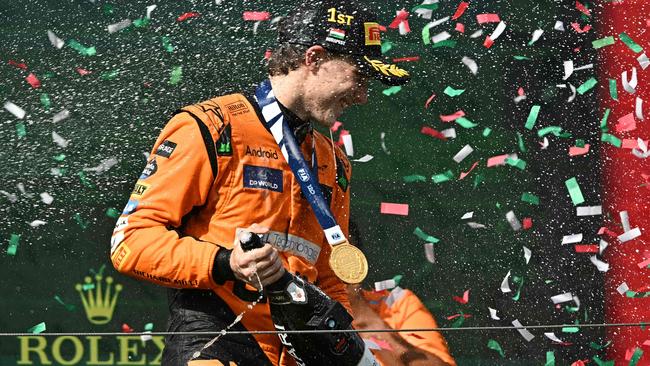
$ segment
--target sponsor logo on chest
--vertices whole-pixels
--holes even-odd
[[[264,189],[279,192],[283,192],[283,174],[282,170],[265,167],[254,166],[250,165],[244,165],[243,184],[244,188]]]
[[[251,146],[247,145],[245,154],[247,155],[261,158],[272,159],[276,160],[279,159],[279,155],[277,151],[271,148],[261,147],[256,148]]]

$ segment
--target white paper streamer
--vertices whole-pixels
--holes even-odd
[[[108,25],[107,29],[110,34],[117,32],[125,28],[126,28],[132,24],[132,22],[130,19],[126,19],[116,23]]]
[[[637,96],[635,102],[635,115],[638,119],[642,121],[644,120],[643,111],[643,100]]]
[[[573,62],[572,60],[568,60],[563,62],[564,69],[564,73],[563,80],[567,80],[572,74],[574,70],[573,66]]]
[[[535,336],[525,328],[517,328],[518,331],[526,341],[530,342]],[[516,327],[523,327],[523,325],[516,319],[511,323]]]
[[[52,121],[54,123],[56,123],[68,118],[70,116],[70,112],[66,109],[64,109],[53,116]]]
[[[474,222],[468,222],[467,225],[474,229],[482,229],[487,227],[483,224],[478,223]]]
[[[501,320],[497,315],[497,310],[492,308],[488,307],[490,314],[491,319],[496,320]]]
[[[532,251],[528,248],[525,246],[523,246],[524,253],[525,263],[528,264],[532,256]]]
[[[352,136],[349,134],[345,134],[347,135],[343,135],[342,138],[346,152],[347,155],[350,156],[354,156],[354,150],[352,140]]]
[[[557,304],[571,301],[573,300],[573,296],[571,292],[566,292],[568,293],[565,293],[557,295],[551,297],[551,299],[553,302],[553,304]]]
[[[578,233],[580,234],[572,234],[563,236],[562,243],[560,244],[569,244],[578,243],[582,241],[583,237],[582,233]]]
[[[576,97],[576,89],[570,82],[569,84],[570,89],[572,93],[572,94],[567,100],[567,102],[572,102]]]
[[[425,256],[430,263],[435,264],[435,258],[434,247],[433,243],[426,243],[424,244]]]
[[[473,214],[474,212],[472,211],[470,212],[468,212],[464,214],[461,218],[462,220],[464,219],[468,219],[473,218]]]
[[[442,32],[437,34],[431,37],[431,42],[435,44],[446,40],[450,38],[451,38],[451,34],[445,31]]]
[[[595,255],[590,257],[590,261],[595,265],[600,272],[607,272],[609,269],[609,264],[599,260]]]
[[[564,22],[558,21],[557,20],[554,26],[554,30],[562,31],[566,31],[565,30],[563,23]]]
[[[457,163],[459,163],[463,161],[466,157],[474,151],[472,147],[468,144],[463,147],[453,158],[453,160]]]
[[[642,53],[637,59],[638,62],[643,70],[645,70],[650,64],[650,58],[649,60],[645,53]]]
[[[56,36],[56,34],[49,30],[48,31],[48,38],[51,43],[55,48],[60,49],[63,47],[65,42],[63,40]]]
[[[478,70],[478,66],[476,62],[472,59],[466,56],[462,58],[463,65],[464,64],[469,68],[473,75],[476,75]]]
[[[8,101],[4,103],[4,108],[17,118],[22,120],[25,116],[25,114],[26,114],[24,110],[15,104],[9,101]]]
[[[261,23],[261,21],[256,21],[253,26],[253,34],[256,35],[257,35],[257,31],[259,26]]]
[[[385,132],[381,132],[380,137],[382,150],[387,154],[389,155],[391,154],[389,150],[388,152],[385,142],[385,136],[386,136]]]
[[[83,171],[91,171],[97,173],[95,174],[100,174],[108,170],[114,166],[119,162],[115,157],[111,157],[105,159],[100,162],[100,164],[94,167],[88,168],[83,168]]]
[[[593,68],[593,62],[592,64],[588,64],[575,68],[574,67],[574,71],[578,71],[582,70],[591,69]]]
[[[625,91],[631,94],[634,94],[638,82],[637,78],[637,74],[636,67],[633,67],[632,72],[632,76],[630,80],[628,82],[627,75],[627,71],[623,71],[621,76],[622,80],[622,84]]]
[[[558,343],[565,343],[565,342],[558,338],[555,334],[556,333],[550,332],[545,332],[544,335],[551,340]]]
[[[32,228],[47,224],[45,223],[47,222],[40,220],[35,220],[28,224],[32,227]]]
[[[623,243],[629,241],[638,237],[641,235],[641,231],[638,227],[634,229],[633,229],[622,234],[618,236],[618,240]]]
[[[503,294],[504,293],[508,293],[512,291],[510,288],[509,283],[509,279],[511,272],[512,271],[508,271],[508,272],[502,281],[500,288]]]
[[[69,141],[65,139],[55,132],[53,130],[52,134],[52,138],[54,143],[63,148],[65,148],[68,146],[69,142]]]
[[[582,206],[576,208],[577,210],[577,216],[588,216],[601,215],[602,213],[602,206]]]
[[[531,42],[530,40],[529,45],[531,45],[538,41],[541,36],[544,32],[542,29],[538,29],[533,32]]]
[[[157,8],[157,5],[153,4],[155,5],[151,5],[147,6],[146,11],[146,18],[151,18],[151,12]]]
[[[624,232],[630,231],[631,228],[629,222],[629,216],[627,211],[621,211],[620,210],[619,215],[623,229]]]
[[[54,200],[54,198],[48,193],[46,192],[44,192],[40,194],[41,200],[44,203],[48,205],[50,205]]]
[[[373,156],[368,154],[365,155],[359,159],[354,160],[352,161],[358,162],[365,163],[373,159]]]
[[[506,23],[502,21],[497,25],[497,26],[493,33],[489,36],[492,41],[496,40],[503,32],[506,28]]]
[[[520,222],[517,218],[513,211],[509,211],[506,215],[506,218],[509,223],[511,227],[514,231],[520,231],[522,227]]]

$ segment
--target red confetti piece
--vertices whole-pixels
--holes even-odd
[[[498,14],[488,13],[490,14],[478,14],[476,17],[479,24],[488,23],[496,23],[500,22],[500,18]]]
[[[465,115],[464,111],[460,110],[450,115],[440,115],[440,120],[441,118],[442,122],[452,122],[461,117],[465,116]]]
[[[618,235],[617,233],[612,231],[606,227],[601,227],[598,232],[598,235],[602,235],[605,234],[612,237],[618,237],[619,233]]]
[[[423,134],[436,138],[446,141],[448,139],[443,134],[435,129],[432,128],[427,126],[423,126],[420,132]]]
[[[331,131],[336,132],[339,128],[340,127],[344,124],[343,123],[339,121],[335,121],[335,122],[331,128],[330,127]]]
[[[125,333],[130,333],[134,332],[134,328],[133,330],[128,324],[124,323],[122,325],[122,332]]]
[[[419,56],[411,56],[409,57],[393,58],[392,61],[393,63],[404,62],[413,62],[421,60]]]
[[[633,149],[635,148],[640,149],[639,145],[638,144],[638,140],[634,139],[622,139],[622,143],[621,148],[624,149]],[[647,147],[650,142],[650,140],[643,140]]]
[[[270,19],[270,14],[271,13],[267,12],[247,11],[243,11],[243,20],[246,21],[265,21]]]
[[[385,26],[381,25],[379,25],[380,31],[382,32],[386,32],[387,30],[387,28]]]
[[[390,214],[395,215],[408,216],[409,206],[408,204],[389,203],[385,202],[381,202],[380,209],[380,213],[383,214]]]
[[[528,217],[523,219],[523,229],[526,230],[531,229],[533,225],[532,218],[528,218]]]
[[[510,155],[506,154],[502,154],[504,155],[500,155],[489,158],[487,162],[487,167],[489,167],[501,165],[505,165],[505,161],[508,156]]]
[[[597,245],[585,245],[577,244],[574,246],[576,253],[598,253],[599,251],[599,246]]]
[[[636,129],[636,122],[634,117],[634,113],[630,113],[618,119],[618,121],[615,127],[615,132],[620,132],[631,131]]]
[[[591,29],[591,25],[585,25],[582,29],[577,22],[572,22],[571,25],[574,30],[578,33],[582,34],[587,32]]]
[[[10,66],[11,65],[17,67],[24,70],[27,70],[27,65],[24,63],[19,63],[13,60],[9,60],[8,62]]]
[[[586,362],[587,363],[590,361],[588,360],[579,360],[574,362],[570,365],[573,366],[586,366]]]
[[[462,316],[466,319],[472,317],[472,315],[468,314],[455,314],[450,316],[449,317],[448,315],[447,320],[452,320]]]
[[[406,23],[406,27],[408,30],[408,22],[407,20],[409,16],[409,11],[408,13],[405,9],[401,9],[397,14],[393,21],[392,21],[388,27],[388,28],[395,29],[399,27],[400,23],[404,22]]]
[[[452,299],[457,302],[461,304],[467,304],[469,301],[469,291],[470,291],[469,289],[465,291],[462,298],[457,296],[453,296]]]
[[[479,161],[475,161],[472,166],[468,172],[461,172],[459,179],[460,180],[464,179],[466,176],[470,174],[473,169],[477,166],[478,166]]]
[[[264,59],[268,60],[272,55],[272,50],[268,49],[265,51],[264,58]]]
[[[464,24],[460,23],[456,23],[456,25],[455,30],[461,33],[464,33],[465,29],[465,28]]]
[[[569,156],[577,156],[587,154],[589,151],[590,145],[586,143],[584,147],[571,146],[569,149]]]
[[[35,89],[39,88],[41,85],[41,83],[36,76],[32,73],[31,73],[26,77],[26,81]]]
[[[518,94],[518,96],[524,96],[525,94],[524,89],[521,87],[520,87],[517,92]]]
[[[82,68],[77,68],[76,71],[82,76],[92,73],[93,72]]]
[[[435,97],[436,96],[435,93],[431,95],[427,100],[425,104],[425,108],[426,110],[429,106],[429,105],[431,102]]]
[[[494,43],[494,42],[488,35],[485,40],[483,46],[489,49]]]
[[[201,15],[197,12],[186,12],[177,18],[178,23],[179,22],[182,22],[188,19],[196,17],[198,17]]]
[[[468,2],[462,1],[458,6],[454,14],[451,19],[454,20],[458,19],[465,11],[468,8],[469,4]]]
[[[576,4],[576,9],[577,9],[584,14],[588,16],[590,16],[590,10],[586,8],[583,4],[576,0],[575,6]]]
[[[650,346],[650,339],[643,342],[645,343],[641,344],[645,346]]]
[[[650,264],[650,258],[649,258],[637,264],[638,267],[642,269],[648,267]]]

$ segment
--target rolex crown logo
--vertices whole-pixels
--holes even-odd
[[[84,284],[76,284],[75,288],[80,295],[86,314],[88,320],[93,324],[101,325],[106,324],[112,319],[113,314],[117,301],[118,296],[122,288],[122,284],[115,284],[114,293],[112,291],[113,277],[106,277],[104,282],[107,284],[102,292],[102,283],[103,275],[95,275],[95,282],[93,285],[91,276],[86,276],[84,280]]]

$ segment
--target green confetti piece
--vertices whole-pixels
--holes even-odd
[[[171,53],[174,51],[174,47],[172,46],[170,42],[169,37],[163,36],[162,37],[161,36],[163,48],[168,52]]]
[[[585,145],[585,141],[582,139],[577,139],[575,143],[575,146],[578,147],[583,148]]]
[[[444,91],[445,94],[451,97],[455,97],[460,95],[466,90],[462,89],[455,89],[451,87],[447,86]]]
[[[26,136],[26,127],[24,123],[20,122],[16,124],[16,133],[18,138],[21,138]]]
[[[494,205],[499,209],[501,208],[501,204],[498,202]]]
[[[578,333],[580,329],[578,328],[580,327],[563,327],[562,330],[563,333]]]
[[[601,360],[598,356],[595,356],[591,359],[593,359],[595,363],[599,366],[615,366],[615,361],[613,360],[605,361]]]
[[[567,311],[569,313],[574,313],[579,311],[579,307],[565,306],[565,311]]]
[[[619,34],[619,39],[629,48],[635,53],[639,53],[643,51],[643,48],[639,45],[630,37],[624,32]]]
[[[57,75],[54,72],[50,71],[46,72],[46,73],[42,75],[42,79],[47,79],[55,77]]]
[[[451,180],[454,178],[454,174],[451,170],[447,170],[446,172],[439,174],[433,175],[431,180],[435,183],[440,183]]]
[[[96,54],[96,50],[95,47],[86,47],[81,44],[72,38],[68,43],[68,46],[74,49],[80,53],[81,55],[88,56],[92,56]]]
[[[527,152],[523,138],[521,134],[522,133],[517,132],[517,136],[518,146],[521,152]]]
[[[114,208],[108,208],[106,211],[105,215],[111,218],[118,218],[120,215],[120,211]]]
[[[424,232],[418,227],[417,226],[413,233],[414,234],[421,239],[427,242],[432,243],[434,244],[439,242],[439,239],[427,234]]]
[[[613,100],[618,101],[617,88],[617,81],[614,79],[609,79],[609,90],[610,96]]]
[[[573,177],[565,181],[565,184],[569,192],[572,201],[574,206],[575,206],[585,202],[584,198],[578,183],[575,177]]]
[[[50,108],[51,104],[50,98],[48,94],[46,93],[42,93],[40,96],[40,101],[43,106],[46,110]]]
[[[9,244],[7,250],[7,254],[13,256],[16,254],[18,245],[19,245],[20,237],[22,235],[16,234],[11,234],[11,236],[9,240]]]
[[[516,56],[513,56],[515,60],[531,60],[531,58],[524,56],[514,55]]]
[[[562,129],[561,127],[557,126],[549,126],[537,131],[537,133],[539,137],[543,137],[548,134],[552,134],[556,136],[560,136]]]
[[[510,158],[506,158],[505,161],[505,163],[509,165],[517,168],[521,170],[525,170],[526,165],[527,165],[525,161],[521,159],[515,158],[517,159]]]
[[[447,40],[435,43],[432,48],[440,48],[442,47],[455,48],[457,43],[455,40],[451,40],[449,39]]]
[[[393,276],[394,283],[395,281],[396,286],[399,286],[399,284],[401,281],[403,277],[404,276],[400,274]]]
[[[636,366],[639,360],[642,356],[643,355],[643,351],[640,348],[636,347],[635,346],[635,350],[630,360],[628,365],[631,366]]]
[[[537,105],[533,105],[528,116],[525,126],[526,129],[531,130],[532,130],[536,122],[541,106]]]
[[[67,304],[57,295],[55,295],[54,298],[57,302],[65,307],[67,311],[72,312],[73,312],[77,309],[76,308],[75,306],[71,304]]]
[[[410,175],[408,176],[404,176],[403,178],[404,182],[408,183],[421,182],[426,182],[426,177],[421,175]]]
[[[604,115],[601,121],[600,126],[601,130],[604,132],[608,131],[607,125],[607,121],[610,113],[610,109],[609,108],[605,110]]]
[[[65,160],[66,156],[66,155],[62,153],[53,157],[54,160],[57,161],[61,162]]]
[[[430,28],[432,27],[428,26],[424,26],[422,30],[422,36],[423,44],[428,45],[431,43]]]
[[[150,23],[150,19],[145,17],[144,18],[140,18],[133,21],[133,25],[137,28],[143,28],[147,27]]]
[[[524,192],[521,197],[521,201],[527,202],[532,204],[535,205],[539,205],[539,197],[533,194],[528,192]]]
[[[627,290],[625,295],[629,298],[643,298],[650,297],[650,292],[637,292],[629,290]]]
[[[579,94],[582,95],[593,88],[597,83],[596,79],[592,77],[586,81],[576,89]]]
[[[96,187],[89,178],[88,179],[83,171],[79,171],[77,174],[79,177],[82,184],[89,188],[95,189]]]
[[[91,290],[95,288],[95,284],[92,283],[82,284],[82,289],[83,291],[87,291]]]
[[[484,137],[488,137],[491,134],[492,130],[492,129],[487,127],[485,128],[484,129],[482,134]]]
[[[464,318],[462,311],[461,313],[459,313],[462,315],[455,319],[455,320],[451,325],[452,328],[457,328],[461,327],[464,324],[465,320],[465,316]]]
[[[603,133],[601,137],[601,141],[606,142],[618,148],[622,147],[622,142],[620,139],[613,135],[607,133]]]
[[[546,356],[546,361],[545,366],[555,366],[555,356],[553,351],[547,351]]]
[[[103,72],[100,77],[101,77],[102,80],[114,80],[119,74],[119,70],[110,70],[112,71]]]
[[[503,359],[505,356],[504,352],[502,349],[500,345],[496,340],[490,339],[488,341],[487,347],[490,349],[495,351],[499,353],[499,354]]]
[[[46,326],[44,322],[42,322],[32,327],[27,330],[28,333],[37,334],[44,332],[46,330]]]
[[[74,219],[77,223],[83,230],[87,229],[90,223],[90,221],[84,220],[83,219],[79,213],[75,213],[73,217]]]
[[[153,323],[147,323],[146,325],[145,323],[144,330],[147,331],[152,331],[154,326]]]
[[[384,54],[388,52],[392,49],[393,45],[392,42],[388,41],[384,41],[386,42],[382,42],[381,47],[381,53]]]
[[[464,117],[460,117],[455,120],[455,124],[456,123],[464,128],[468,129],[471,128],[478,126],[478,124],[474,123],[470,120]]]
[[[615,41],[613,36],[609,36],[604,38],[592,41],[592,45],[594,49],[598,49],[607,46],[612,45],[616,42]]]
[[[484,178],[483,174],[477,174],[474,179],[473,186],[473,188],[477,188],[479,184],[483,182]]]
[[[401,91],[402,87],[400,86],[393,86],[391,87],[386,89],[382,91],[383,94],[387,96],[390,96],[397,93]]]
[[[428,10],[432,10],[430,11],[437,10],[439,5],[438,3],[433,3],[431,4],[423,4],[416,6],[411,9],[411,12],[414,12],[419,9]]]
[[[181,81],[182,77],[182,66],[175,66],[171,72],[169,83],[171,85],[175,85]]]

